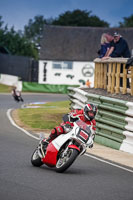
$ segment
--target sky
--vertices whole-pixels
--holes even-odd
[[[99,17],[100,19],[105,21],[109,23],[111,28],[119,25],[119,22],[123,22],[123,17],[128,17],[132,15],[133,13],[133,0],[0,0],[0,16],[2,16],[2,20],[4,21],[4,25],[8,24],[8,28],[11,28],[13,26],[16,31],[18,30],[22,30],[23,32],[24,26],[28,24],[29,19],[34,19],[35,16],[40,15],[44,16],[45,19],[52,18],[50,17],[55,18],[64,13],[67,11],[72,11],[76,9],[84,10],[88,11],[92,11],[91,15],[95,15]]]

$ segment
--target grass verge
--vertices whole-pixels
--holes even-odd
[[[69,108],[70,101],[61,101],[59,102],[53,102],[47,103],[43,105],[42,104],[40,108],[31,108],[17,109],[17,115],[22,125],[23,123],[23,128],[25,128],[35,130],[46,130],[44,129],[50,130],[59,125],[62,121],[62,116],[70,111]]]

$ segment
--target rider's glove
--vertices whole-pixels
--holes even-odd
[[[64,132],[67,133],[70,131],[71,131],[72,127],[70,124],[67,124],[63,125]]]

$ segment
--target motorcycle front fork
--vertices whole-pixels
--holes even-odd
[[[41,142],[37,148],[38,150],[38,154],[40,158],[44,158],[45,156],[45,154],[42,147],[42,146]]]
[[[72,141],[70,141],[67,145],[67,146],[64,151],[63,150],[62,157],[63,157],[67,155],[68,147],[71,143],[72,145]]]

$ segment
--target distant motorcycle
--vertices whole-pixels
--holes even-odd
[[[86,151],[87,147],[91,147],[93,144],[92,134],[93,132],[91,125],[87,125],[87,124],[80,120],[79,120],[75,122],[73,128],[70,128],[69,132],[66,134],[62,134],[49,143],[45,152],[45,154],[43,150],[41,141],[45,138],[41,138],[41,139],[38,146],[35,150],[31,158],[31,162],[33,166],[39,167],[44,164],[45,164],[50,167],[54,167],[56,172],[62,173],[63,172],[68,169],[79,155],[83,155]]]
[[[15,101],[18,102],[22,101],[23,102],[24,101],[21,95],[21,92],[16,90],[17,89],[13,89],[12,91],[12,95]]]

